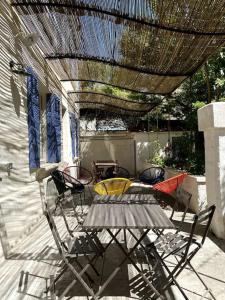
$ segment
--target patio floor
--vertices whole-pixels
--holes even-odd
[[[56,273],[59,268],[60,262],[56,247],[47,223],[44,216],[33,230],[13,251],[12,256],[8,259],[0,262],[0,271],[1,275],[0,282],[0,300],[41,299],[50,299],[50,296],[44,294],[44,290],[49,283],[49,276]],[[221,300],[225,299],[225,241],[219,240],[210,234],[205,243],[203,248],[193,260],[193,264],[212,291],[216,300]],[[124,264],[123,268],[103,293],[102,299],[112,300],[123,299],[151,299],[151,291],[144,286],[142,280],[139,278],[130,264]],[[188,296],[190,300],[212,299],[210,295],[205,292],[204,287],[195,275],[190,270],[186,270],[178,277],[178,281]],[[113,243],[105,258],[102,280],[111,273],[115,264],[123,257],[120,251]],[[69,293],[67,299],[88,299],[87,295],[83,289],[77,284]],[[166,294],[166,299],[171,299],[183,300],[182,296],[174,286]],[[66,273],[63,277],[57,284],[56,289],[60,292],[66,285],[71,278],[70,274]],[[144,259],[141,259],[142,253],[136,253],[135,255],[139,262],[140,267],[148,273],[149,267]],[[108,236],[102,233],[101,240],[107,242]],[[188,228],[188,220],[191,220],[192,214],[190,213],[185,221]],[[179,218],[181,212],[176,212],[176,218]],[[98,265],[102,266],[101,258]],[[172,266],[174,261],[168,262]],[[88,210],[88,204],[84,208]],[[106,263],[110,260],[110,264]],[[58,217],[60,222],[61,217]]]

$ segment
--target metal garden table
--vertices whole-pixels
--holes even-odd
[[[105,169],[111,167],[116,167],[114,168],[118,167],[118,162],[113,160],[96,160],[98,161],[93,161],[93,167],[94,167],[93,171],[95,175],[96,179],[100,178],[101,175],[103,175]]]
[[[129,260],[134,267],[139,273],[148,286],[154,291],[157,296],[161,297],[159,292],[158,292],[136,264],[132,258],[131,255],[141,243],[150,230],[155,229],[174,229],[175,227],[158,203],[153,194],[125,194],[118,196],[103,196],[97,195],[94,199],[83,225],[84,229],[88,230],[105,229],[109,234],[114,242],[116,243],[123,253],[125,257],[118,265],[101,287],[96,294],[98,297],[115,276],[126,261]],[[123,247],[117,237],[118,233],[122,230],[127,230],[132,234],[136,241],[132,248],[126,249]],[[133,229],[137,229],[141,230],[141,235],[138,239],[132,232]]]

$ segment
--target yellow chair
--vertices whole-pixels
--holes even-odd
[[[101,181],[94,185],[94,191],[100,195],[120,195],[124,193],[125,193],[132,183],[129,179],[123,178],[112,178],[108,179]]]

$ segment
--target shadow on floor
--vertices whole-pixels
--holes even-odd
[[[138,273],[129,261],[123,264],[120,270],[102,293],[101,297],[127,297],[135,299],[156,299],[157,297],[155,294]],[[92,287],[96,293],[100,285],[101,286],[105,282],[119,264],[121,260],[123,260],[124,256],[121,251],[115,244],[111,244],[107,250],[106,255],[104,258],[104,262],[100,259],[96,265],[98,270],[101,270],[101,275],[97,276],[91,269],[88,273],[93,281]],[[165,280],[165,275],[162,269],[158,267],[154,271],[155,261],[152,261],[152,265],[148,264],[145,256],[140,249],[132,258],[133,258],[145,275],[156,288],[159,292]],[[60,296],[65,288],[71,281],[73,277],[72,272],[67,271],[63,276],[56,284],[56,292],[57,296]],[[87,292],[80,283],[76,283],[67,294],[66,297],[70,298],[75,297],[88,296]],[[171,300],[175,299],[172,292],[168,289],[164,294],[166,298]],[[85,264],[85,260],[81,262]]]

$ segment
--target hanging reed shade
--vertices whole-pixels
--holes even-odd
[[[110,111],[114,111],[120,114],[140,116],[145,114],[154,108],[158,104],[155,102],[147,102],[134,100],[130,100],[123,98],[117,97],[113,95],[97,92],[78,91],[76,92],[69,92],[68,94],[73,103],[79,103],[81,109],[98,109]]]
[[[54,69],[57,69],[57,73],[60,77],[62,81],[68,81],[89,82],[107,84],[112,86],[126,89],[135,92],[140,92],[150,94],[157,90],[157,94],[167,94],[168,90],[173,90],[175,85],[177,84],[177,77],[151,75],[138,71],[131,70],[124,67],[120,67],[111,65],[107,63],[100,62],[86,59],[57,59],[55,60],[50,60],[49,63]],[[184,76],[180,79],[184,80],[186,77]]]
[[[86,0],[57,0],[53,1],[37,0],[12,0],[12,4],[17,10],[28,30],[40,34],[38,45],[47,59],[54,65],[56,72],[60,63],[63,68],[58,72],[61,80],[90,80],[107,83],[122,87],[150,93],[165,94],[170,93],[180,85],[183,80],[195,73],[198,68],[214,53],[225,43],[225,0],[178,0],[151,1],[147,0],[116,0],[112,1]]]

